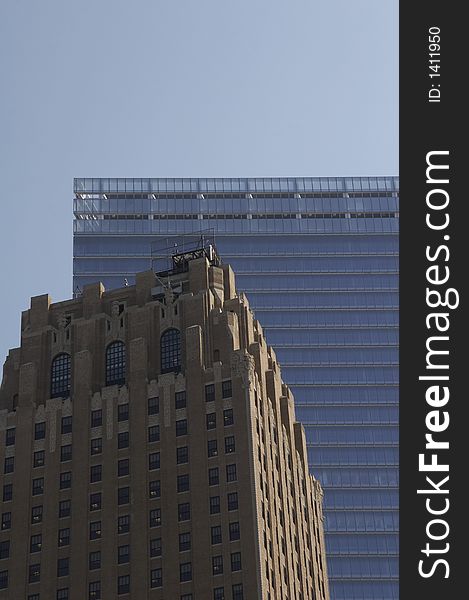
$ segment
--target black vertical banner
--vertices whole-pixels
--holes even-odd
[[[465,582],[466,543],[468,502],[464,482],[469,469],[461,466],[468,457],[469,431],[464,420],[468,401],[465,380],[469,375],[469,354],[466,339],[469,335],[469,322],[466,307],[469,250],[464,242],[469,240],[469,233],[463,229],[469,201],[463,191],[462,179],[469,170],[464,163],[468,154],[463,138],[468,128],[468,119],[462,110],[467,68],[461,56],[467,56],[467,23],[463,15],[464,3],[429,0],[422,3],[402,2],[400,8],[400,131],[401,143],[400,166],[401,203],[400,356],[400,462],[401,466],[400,527],[400,599],[446,600],[467,597]]]

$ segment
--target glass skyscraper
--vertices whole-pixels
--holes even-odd
[[[236,270],[238,290],[245,292],[281,364],[283,377],[294,392],[297,416],[305,425],[311,471],[320,479],[325,491],[326,538],[332,598],[336,600],[393,600],[398,598],[398,181],[393,177],[361,177],[353,178],[109,179],[76,179],[74,183],[74,293],[79,294],[84,284],[101,280],[108,289],[132,283],[136,272],[163,268],[171,252],[200,237],[214,238],[219,254]]]

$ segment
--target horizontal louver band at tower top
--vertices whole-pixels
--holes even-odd
[[[74,183],[74,292],[78,294],[84,284],[99,280],[109,289],[123,286],[125,278],[132,285],[135,273],[152,267],[156,270],[164,269],[171,249],[203,235],[213,236],[221,258],[234,267],[239,290],[245,292],[281,363],[283,376],[295,396],[297,418],[306,426],[310,468],[325,488],[326,537],[332,596],[335,600],[398,599],[398,266],[399,180],[394,177],[351,178],[156,179],[76,179]]]

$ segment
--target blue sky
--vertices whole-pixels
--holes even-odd
[[[0,0],[0,261],[2,282],[0,297],[0,362],[19,343],[21,310],[28,308],[30,296],[49,292],[55,301],[70,297],[72,285],[72,177],[117,177],[398,175],[398,0],[346,0],[178,0]]]

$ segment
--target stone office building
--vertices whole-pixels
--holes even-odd
[[[135,285],[106,292],[101,284],[86,285],[80,298],[52,304],[47,295],[32,297],[31,308],[23,313],[21,348],[11,350],[6,361],[0,398],[1,523],[0,538],[0,599],[57,600],[142,599],[189,600],[329,600],[324,544],[321,485],[309,474],[304,429],[295,419],[293,397],[281,378],[279,365],[248,305],[247,297],[237,293],[231,267],[220,264],[212,246],[173,256],[172,270],[157,274],[150,271],[138,274]]]

